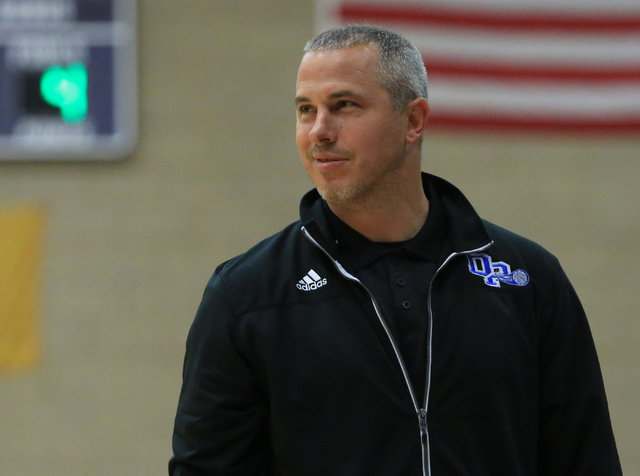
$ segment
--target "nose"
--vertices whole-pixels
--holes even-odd
[[[310,139],[314,144],[329,143],[335,142],[337,130],[335,121],[330,112],[320,108],[316,113],[315,120],[309,132]]]

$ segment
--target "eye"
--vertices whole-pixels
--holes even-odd
[[[303,115],[308,114],[313,112],[313,108],[311,105],[305,104],[301,104],[300,106],[299,104],[297,111],[299,115]]]
[[[356,107],[359,105],[355,102],[347,99],[342,99],[336,102],[336,109],[341,109],[349,107]]]

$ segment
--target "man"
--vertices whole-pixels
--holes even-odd
[[[420,149],[428,114],[426,73],[419,52],[401,36],[375,27],[351,26],[327,31],[308,43],[299,69],[295,102],[297,111],[296,136],[302,162],[315,187],[301,199],[300,220],[237,257],[219,266],[207,287],[188,338],[183,383],[175,425],[170,475],[388,476],[573,475],[613,476],[621,474],[597,357],[582,307],[556,259],[536,244],[480,219],[461,192],[444,180],[421,172]]]

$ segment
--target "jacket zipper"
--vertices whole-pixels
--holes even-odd
[[[429,330],[427,364],[427,372],[424,407],[420,408],[411,384],[405,364],[392,334],[382,314],[378,304],[374,296],[367,286],[356,277],[349,273],[309,232],[303,225],[301,229],[306,238],[315,246],[324,253],[341,275],[347,279],[360,285],[367,293],[371,301],[378,319],[384,329],[393,349],[394,353],[399,364],[418,419],[422,458],[422,476],[431,476],[429,435],[427,418],[431,379],[432,338],[433,316],[431,301],[433,281],[439,272],[456,256],[483,251],[492,245],[492,241],[483,246],[473,250],[451,253],[435,272],[429,285],[428,294],[428,306]]]
[[[436,270],[433,275],[429,284],[427,298],[428,320],[427,370],[424,401],[424,406],[418,410],[419,421],[423,452],[423,476],[431,476],[430,455],[430,447],[427,421],[431,383],[433,327],[432,292],[434,280],[444,267],[457,256],[465,255],[484,251],[495,243],[491,240],[490,242],[476,249],[451,253]]]

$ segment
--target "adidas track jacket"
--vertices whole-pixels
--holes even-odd
[[[428,291],[429,341],[425,395],[416,395],[375,297],[334,256],[334,244],[328,233],[317,191],[307,193],[301,203],[301,219],[237,257],[219,266],[208,284],[188,337],[182,386],[175,423],[170,475],[175,476],[580,476],[621,476],[598,360],[583,309],[556,258],[536,244],[480,219],[460,191],[444,180],[425,174],[423,180],[432,182],[446,214],[448,253],[436,272]]]

